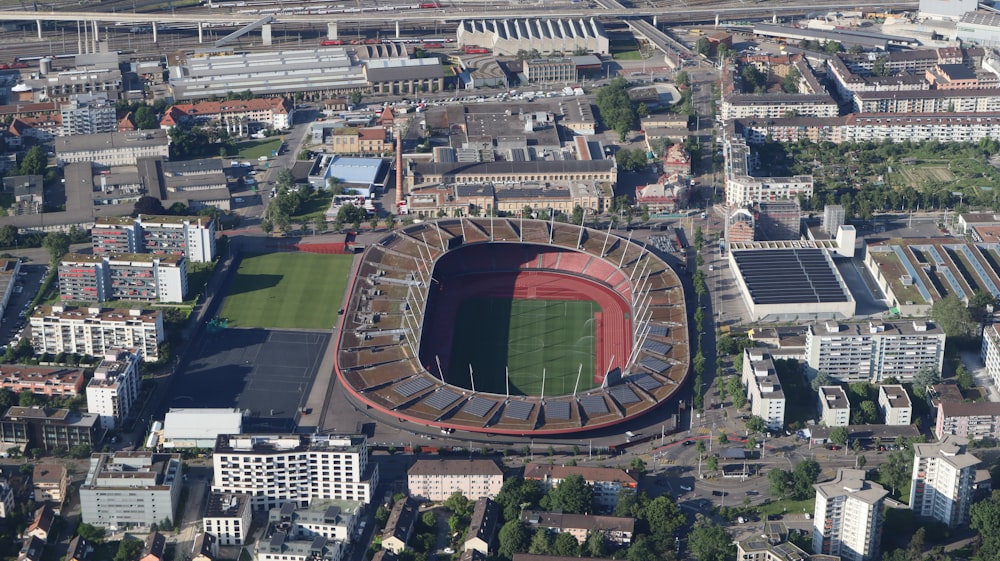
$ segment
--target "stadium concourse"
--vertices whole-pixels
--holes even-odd
[[[522,435],[565,434],[594,430],[636,418],[672,398],[680,389],[688,373],[690,358],[683,289],[674,270],[641,246],[609,232],[549,221],[496,218],[462,218],[419,223],[388,234],[367,248],[353,276],[339,327],[336,366],[338,378],[352,400],[395,418],[428,426],[494,434]],[[459,305],[450,299],[491,298],[501,294],[511,299],[592,301],[598,304],[594,319],[591,379],[582,391],[522,395],[483,392],[450,384],[441,362],[449,360],[453,334],[434,329],[436,319],[447,318]],[[571,373],[553,373],[578,378],[576,362]],[[463,286],[455,291],[440,288],[440,284]]]

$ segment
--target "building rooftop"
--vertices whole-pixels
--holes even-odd
[[[1000,403],[996,402],[971,402],[943,400],[940,403],[940,413],[946,417],[995,417],[1000,416]]]
[[[44,484],[61,483],[66,479],[67,473],[66,467],[60,464],[36,464],[34,467],[32,481],[36,484]]]
[[[55,305],[38,307],[32,317],[43,319],[50,318],[62,320],[75,320],[117,322],[131,321],[132,322],[155,323],[159,321],[162,312],[158,310],[122,309],[91,307],[78,307]]]
[[[18,382],[22,383],[51,385],[74,386],[82,383],[84,372],[80,368],[51,367],[17,364],[2,364],[0,368],[0,381],[13,384]]]
[[[421,459],[416,461],[408,471],[407,475],[424,476],[455,475],[467,476],[476,475],[503,475],[503,471],[494,460],[480,459]]]
[[[250,495],[246,494],[232,493],[222,493],[214,492],[209,495],[204,516],[206,518],[237,517],[241,517],[244,511],[250,509]]]
[[[895,408],[908,408],[912,407],[911,400],[902,385],[890,385],[881,385],[879,391],[886,396],[890,407]]]
[[[819,389],[820,400],[824,403],[826,408],[831,409],[850,409],[850,404],[845,391],[839,386],[821,386]]]
[[[74,412],[69,409],[56,409],[39,406],[24,407],[20,406],[11,406],[2,417],[5,421],[38,421],[50,424],[69,425],[87,427],[92,427],[99,421],[99,416],[95,414]]]
[[[980,459],[967,452],[968,441],[964,438],[952,435],[945,435],[938,443],[913,443],[914,456],[925,458],[935,458],[946,462],[956,469],[970,468],[980,464]]]
[[[848,496],[873,505],[882,500],[889,493],[881,485],[866,480],[866,470],[847,469],[841,468],[833,480],[813,485],[819,494],[828,499],[839,497]]]
[[[612,482],[619,482],[633,486],[638,482],[637,478],[626,470],[615,468],[587,467],[583,466],[566,466],[532,463],[525,466],[524,479],[537,479],[544,480],[557,479],[561,480],[571,475],[580,475],[585,481]]]
[[[568,514],[535,510],[524,510],[521,515],[522,522],[547,528],[562,529],[581,529],[608,530],[633,534],[635,528],[635,518],[578,514]]]
[[[281,452],[316,450],[326,450],[348,452],[360,452],[366,441],[366,437],[362,435],[256,435],[242,434],[240,435],[219,435],[216,442],[215,453],[247,453],[270,454]]]
[[[127,148],[133,148],[139,146],[158,146],[167,144],[169,140],[166,131],[158,129],[125,133],[114,132],[82,135],[58,136],[53,140],[56,153],[60,154],[87,151],[109,150]]]

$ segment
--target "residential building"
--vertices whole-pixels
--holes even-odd
[[[89,561],[93,556],[95,549],[94,545],[88,540],[80,536],[76,536],[70,541],[65,561]]]
[[[196,537],[192,547],[191,556],[191,561],[215,561],[219,556],[219,547],[217,538],[213,534],[203,532]]]
[[[760,349],[748,348],[744,352],[742,383],[746,391],[752,414],[758,416],[763,419],[769,430],[779,431],[784,427],[785,397],[771,357],[768,353]]]
[[[407,472],[407,485],[410,496],[421,500],[444,501],[455,492],[459,492],[472,501],[482,497],[495,498],[503,484],[503,471],[494,460],[452,459],[418,459]]]
[[[117,131],[116,106],[105,91],[91,94],[77,94],[69,96],[68,100],[60,106],[60,113],[62,121],[62,136],[108,133]]]
[[[299,507],[294,502],[285,503],[280,507],[269,510],[269,524],[292,538],[310,540],[319,537],[335,541],[348,542],[356,535],[364,503],[357,501],[336,501],[323,499],[315,501],[307,507]]]
[[[927,370],[941,372],[944,360],[945,332],[939,325],[922,320],[887,322],[872,320],[861,324],[844,324],[834,321],[811,325],[806,334],[806,362],[811,375],[822,372],[838,383],[870,382],[879,383],[885,378],[894,377],[902,382],[912,382],[919,373]]]
[[[917,443],[913,445],[914,453],[912,477],[909,501],[910,508],[920,516],[933,519],[950,527],[966,524],[969,520],[970,509],[976,482],[976,468],[980,464],[980,460],[967,452],[967,440],[960,437],[946,435],[939,443]]]
[[[995,387],[1000,389],[1000,324],[992,323],[984,327],[983,332],[983,340],[981,350],[981,357],[985,365],[986,372]]]
[[[820,405],[820,419],[827,427],[848,426],[850,423],[850,403],[843,388],[839,386],[822,386],[818,389]]]
[[[5,364],[0,366],[0,387],[18,394],[23,391],[27,391],[37,395],[44,395],[49,397],[62,396],[76,396],[83,390],[84,374],[81,368],[51,367],[17,364]]]
[[[761,201],[758,205],[758,212],[756,224],[759,235],[757,239],[772,241],[777,240],[796,240],[801,239],[801,213],[799,204],[796,199],[782,201]]]
[[[881,485],[866,480],[866,471],[840,468],[834,480],[814,485],[816,493],[813,534],[813,552],[838,556],[844,561],[868,561],[878,558],[884,499],[888,493]]]
[[[5,519],[12,514],[12,510],[14,507],[14,498],[13,491],[7,478],[3,477],[0,477],[0,518]]]
[[[129,216],[119,217],[102,217],[96,217],[91,232],[93,255],[139,253],[143,251],[144,245],[141,235],[141,228],[137,219]]]
[[[102,356],[114,349],[127,348],[139,350],[145,359],[154,360],[158,358],[158,345],[165,340],[162,312],[158,310],[91,308],[54,305],[37,307],[30,319],[32,343],[36,353],[43,354],[75,353],[90,356]]]
[[[107,261],[99,255],[68,254],[60,260],[58,267],[58,278],[60,294],[60,299],[64,301],[99,302],[107,300],[110,295],[110,282]]]
[[[942,89],[899,91],[858,91],[853,94],[853,112],[858,113],[955,113],[995,113],[1000,111],[1000,88],[960,89]]]
[[[93,255],[69,254],[60,261],[59,270],[60,299],[64,301],[101,302],[114,299],[156,301],[168,303],[182,303],[187,290],[187,263],[184,255],[162,255],[134,253],[128,254]]]
[[[326,143],[330,145],[332,153],[340,155],[379,155],[386,152],[387,146],[391,148],[391,144],[387,142],[387,131],[381,127],[369,127],[363,128],[343,127],[337,129],[333,129],[328,138]]]
[[[0,258],[0,315],[5,314],[11,296],[14,292],[19,276],[21,263],[20,259],[14,258]]]
[[[938,439],[942,439],[947,435],[953,435],[966,438],[970,440],[979,440],[985,438],[1000,438],[1000,403],[990,402],[969,402],[941,399],[937,404],[935,434]]]
[[[613,510],[617,504],[619,491],[626,489],[635,494],[638,484],[638,477],[631,472],[624,469],[575,466],[562,466],[532,463],[527,465],[523,476],[525,480],[533,479],[539,481],[543,488],[550,489],[555,487],[570,475],[579,475],[592,489],[595,508],[608,511]]]
[[[119,528],[150,526],[166,519],[176,520],[176,508],[183,483],[181,479],[181,458],[179,454],[162,454],[151,452],[139,451],[95,454],[91,457],[90,468],[79,493],[83,521],[98,527],[115,527]]]
[[[682,176],[690,176],[691,172],[691,155],[682,143],[674,143],[669,145],[665,153],[660,159],[660,163],[664,174],[678,174]]]
[[[599,532],[603,534],[607,543],[612,544],[616,547],[627,546],[631,543],[635,528],[635,518],[580,514],[566,514],[554,512],[546,512],[534,510],[524,510],[521,515],[521,521],[534,528],[543,528],[556,533],[567,533],[573,536],[581,546],[585,543],[589,534],[593,532]]]
[[[54,139],[56,157],[60,165],[77,162],[91,162],[95,164],[109,167],[135,165],[137,159],[143,157],[156,157],[169,158],[169,138],[164,130],[144,130],[128,133],[110,132],[106,133],[65,136]]]
[[[220,546],[243,545],[250,529],[252,517],[252,512],[249,495],[228,493],[210,493],[208,499],[205,513],[202,520],[203,524],[203,532],[216,536]]]
[[[42,561],[42,557],[46,544],[44,540],[34,536],[29,535],[25,537],[17,557],[17,561]]]
[[[3,178],[1,191],[9,196],[12,200],[7,212],[15,216],[20,215],[34,215],[42,213],[44,209],[45,195],[43,177],[39,175],[13,175]]]
[[[136,220],[136,224],[141,231],[142,239],[142,247],[145,252],[157,254],[180,255],[193,262],[211,262],[215,257],[215,222],[211,217],[197,216],[166,216],[140,215]]]
[[[775,201],[795,199],[801,196],[807,200],[813,196],[813,176],[772,177],[756,177],[752,175],[751,152],[744,139],[727,134],[723,143],[725,167],[725,181],[726,201],[728,205],[737,207],[750,205],[764,201]]]
[[[139,396],[141,377],[139,368],[142,360],[140,352],[122,350],[109,351],[95,370],[94,376],[87,385],[87,402],[88,412],[99,416],[101,427],[107,430],[114,430],[121,427],[123,422],[133,414],[132,407]]]
[[[214,474],[212,490],[216,492],[243,493],[251,495],[251,503],[254,509],[272,509],[289,501],[305,507],[313,500],[322,499],[369,502],[378,483],[378,464],[368,462],[367,438],[362,435],[247,435],[236,435],[219,435],[216,445],[213,462]],[[280,473],[283,477],[274,477],[274,473]]]
[[[164,561],[164,557],[166,545],[166,538],[163,534],[156,530],[152,530],[145,539],[142,554],[138,561]]]
[[[282,531],[277,530],[256,543],[255,557],[256,561],[341,561],[344,557],[346,542],[331,540],[320,537],[309,540],[296,539]]]
[[[528,81],[532,83],[548,83],[555,82],[568,83],[577,81],[577,70],[576,65],[572,59],[568,58],[554,58],[550,59],[525,59],[522,64],[523,71]]]
[[[261,97],[247,100],[202,101],[196,103],[178,104],[172,105],[164,114],[160,122],[161,129],[168,130],[179,125],[190,126],[194,125],[221,124],[231,136],[245,136],[264,129],[285,130],[291,125],[293,114],[293,103],[282,97]]]
[[[412,534],[419,514],[418,503],[410,497],[407,497],[396,501],[392,508],[385,528],[382,534],[382,547],[387,550],[397,555],[405,549]]]
[[[48,452],[58,449],[68,450],[76,446],[92,447],[100,441],[98,415],[74,412],[68,409],[53,409],[39,406],[29,407],[11,406],[0,418],[0,445],[6,449],[16,446],[23,450],[29,450],[33,448],[40,448]]]
[[[499,529],[502,523],[500,506],[491,499],[486,497],[481,497],[475,502],[469,528],[465,535],[465,541],[463,545],[463,551],[476,551],[490,557],[495,553],[494,545]]]
[[[34,513],[33,520],[24,531],[24,535],[33,537],[47,543],[52,527],[52,525],[56,518],[55,512],[50,505],[46,504],[37,508]]]
[[[809,554],[790,541],[783,541],[772,539],[767,535],[760,538],[754,538],[736,542],[737,552],[736,559],[742,561],[840,561],[840,557],[820,554]]]
[[[883,385],[879,387],[879,394],[878,403],[886,425],[910,425],[912,418],[912,404],[908,394],[902,385]]]
[[[52,503],[60,506],[65,498],[69,480],[66,468],[60,464],[35,464],[33,471],[32,483],[33,487],[33,498],[36,504],[47,503]]]

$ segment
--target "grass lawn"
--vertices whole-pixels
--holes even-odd
[[[757,509],[761,515],[773,516],[787,514],[799,514],[803,512],[813,513],[815,508],[815,497],[803,500],[784,499],[772,502],[761,506]]]
[[[233,159],[257,161],[259,157],[264,156],[271,157],[272,153],[278,149],[282,142],[281,137],[274,137],[266,139],[239,143],[235,146],[240,150]]]
[[[295,215],[292,218],[296,220],[306,219],[313,223],[316,218],[323,217],[333,201],[333,194],[328,190],[311,192],[309,198],[303,201]]]
[[[637,49],[632,50],[628,50],[620,51],[612,53],[613,60],[642,60],[641,52]]]
[[[904,504],[909,504],[909,499],[911,483],[911,480],[906,480],[902,487],[897,489],[893,493],[893,488],[886,482],[884,482],[881,472],[875,469],[872,473],[875,475],[874,480],[885,488],[889,493],[889,497],[894,499]]]
[[[542,373],[545,369],[545,394],[550,395],[571,394],[576,384],[579,367],[583,365],[578,391],[583,391],[594,386],[593,380],[595,364],[594,314],[601,310],[595,302],[552,300],[531,300],[496,298],[473,298],[460,303],[455,325],[455,333],[448,377],[450,382],[471,389],[469,370],[470,363],[475,374],[476,391],[506,394],[505,366],[509,369],[510,393],[516,395],[539,395],[542,390]]]
[[[330,329],[335,324],[354,257],[347,255],[327,255],[304,253],[274,253],[248,256],[242,260],[235,280],[226,298],[220,316],[229,320],[229,325],[235,327],[297,328]]]

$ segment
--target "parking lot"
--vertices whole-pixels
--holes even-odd
[[[0,324],[0,346],[5,351],[7,346],[16,345],[21,337],[31,335],[27,326],[28,307],[40,288],[48,269],[48,264],[22,263],[20,271]]]

